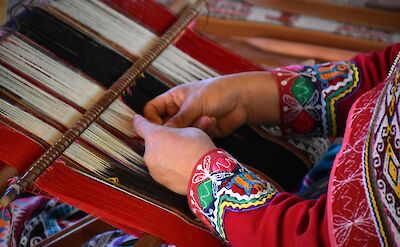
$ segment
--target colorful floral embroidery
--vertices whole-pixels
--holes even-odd
[[[283,129],[286,133],[334,136],[337,134],[337,128],[336,106],[338,102],[350,95],[359,84],[359,73],[357,67],[353,64],[349,62],[338,62],[334,63],[328,63],[311,66],[291,66],[283,68],[278,68],[272,71],[272,72],[280,84],[281,94],[281,110]]]
[[[201,159],[194,171],[189,189],[189,204],[193,212],[199,217],[208,220],[202,222],[209,222],[209,227],[215,229],[222,238],[226,239],[224,228],[224,216],[227,211],[238,212],[243,212],[253,210],[268,204],[273,197],[277,194],[277,190],[269,183],[263,180],[243,166],[226,152],[219,149],[210,152]]]

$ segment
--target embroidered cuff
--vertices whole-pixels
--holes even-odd
[[[338,128],[337,125],[337,103],[349,96],[359,84],[359,73],[357,67],[352,62],[337,62],[333,63],[327,63],[311,66],[292,66],[276,69],[271,71],[279,84],[280,94],[281,116],[282,130],[284,134],[298,134],[302,135],[307,134],[317,136],[336,136]]]
[[[244,167],[228,153],[221,149],[214,149],[202,157],[194,168],[188,190],[188,199],[189,205],[194,214],[212,229],[214,229],[222,238],[226,240],[224,228],[224,219],[226,211],[240,212],[244,212],[257,209],[268,204],[273,197],[278,193],[275,187]]]

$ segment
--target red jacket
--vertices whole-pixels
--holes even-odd
[[[368,179],[368,175],[363,174],[369,167],[368,159],[373,158],[372,163],[380,157],[365,157],[368,153],[366,146],[371,141],[369,146],[376,147],[379,140],[372,138],[376,132],[367,132],[375,123],[370,119],[377,119],[379,108],[385,109],[388,104],[385,100],[380,100],[385,94],[392,104],[392,111],[400,113],[399,98],[388,91],[393,91],[400,73],[397,65],[390,78],[385,79],[396,56],[400,50],[400,44],[386,48],[383,52],[359,55],[347,62],[328,63],[312,66],[293,66],[272,70],[280,89],[282,130],[287,134],[342,136],[346,132],[342,149],[336,159],[330,180],[329,193],[316,200],[306,200],[289,193],[278,191],[270,180],[248,170],[226,152],[218,149],[211,151],[202,157],[194,169],[188,192],[188,199],[191,209],[198,217],[232,246],[347,246],[370,245],[370,246],[400,244],[399,227],[400,167],[399,163],[400,157],[399,120],[399,115],[390,115],[390,108],[386,111],[382,110],[381,119],[394,119],[381,121],[379,126],[387,124],[393,128],[393,135],[384,146],[392,148],[393,159],[387,167],[373,167],[369,174],[391,174],[394,181],[383,179],[388,189],[392,184],[395,203],[389,204],[384,192],[372,185],[377,182]],[[381,221],[387,221],[386,228],[379,224],[379,213]],[[381,200],[382,208],[373,208]],[[372,184],[370,190],[372,194],[368,194],[368,184]],[[380,156],[384,160],[386,151]]]

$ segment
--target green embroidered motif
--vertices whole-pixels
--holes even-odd
[[[315,90],[314,86],[306,79],[303,77],[299,77],[297,78],[296,78],[293,85],[292,90],[293,95],[298,102],[303,106],[307,103],[312,96]]]
[[[201,206],[203,209],[209,206],[212,201],[213,201],[212,188],[212,184],[211,180],[207,180],[199,185],[197,191],[198,189],[198,195],[200,195],[199,199],[200,201]]]

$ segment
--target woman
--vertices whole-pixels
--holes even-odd
[[[346,62],[329,63],[312,66],[293,66],[275,69],[270,72],[254,72],[231,75],[178,86],[149,102],[144,109],[144,116],[149,120],[137,115],[132,123],[138,134],[144,138],[146,147],[145,160],[154,179],[179,194],[187,195],[190,208],[202,221],[233,246],[325,246],[329,245],[344,246],[395,246],[400,244],[400,89],[400,70],[399,59],[400,43],[389,47],[380,53],[361,54]],[[269,179],[249,171],[224,150],[216,149],[209,136],[223,136],[231,133],[242,124],[279,124],[285,134],[336,136],[344,136],[342,149],[337,156],[330,177],[328,193],[315,200],[305,200],[287,192],[279,191]]]

